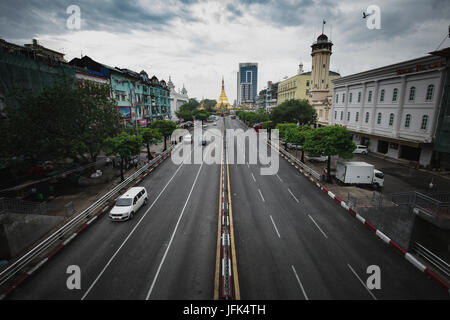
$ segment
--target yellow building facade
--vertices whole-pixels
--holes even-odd
[[[304,99],[308,100],[310,98],[311,82],[311,72],[304,72],[304,73],[296,75],[285,80],[279,83],[278,88],[277,105],[279,105],[285,101],[291,99]],[[333,90],[333,85],[332,80],[342,77],[337,73],[329,70],[328,85],[330,96]]]

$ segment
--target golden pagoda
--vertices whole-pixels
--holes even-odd
[[[224,85],[224,80],[222,76],[222,88],[220,96],[218,102],[215,107],[216,110],[220,110],[221,113],[223,113],[231,109],[232,109],[232,107],[228,101],[228,99],[225,92]]]
[[[205,106],[204,99],[202,99],[200,107],[197,109],[202,110],[206,110]]]

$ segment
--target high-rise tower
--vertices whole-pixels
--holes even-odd
[[[240,105],[255,106],[255,100],[258,93],[257,90],[258,68],[258,63],[239,63],[239,67],[237,83],[237,104]]]

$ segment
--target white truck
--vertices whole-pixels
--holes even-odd
[[[345,184],[371,184],[375,188],[379,188],[383,187],[384,183],[384,174],[380,171],[375,169],[373,165],[365,162],[347,161],[337,161],[336,166],[336,178],[338,181],[338,183]]]

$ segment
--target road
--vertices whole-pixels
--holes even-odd
[[[417,269],[371,233],[353,217],[346,212],[302,175],[285,160],[280,159],[278,175],[260,175],[259,164],[230,165],[230,177],[234,218],[235,222],[237,261],[239,273],[241,296],[244,299],[448,299],[448,293],[431,280],[427,278]],[[369,291],[365,285],[368,277],[367,266],[379,265],[381,273],[381,289]],[[226,127],[234,129],[240,128],[246,129],[239,121],[226,119]]]
[[[40,270],[8,296],[9,299],[206,299],[212,299],[214,288],[215,256],[216,250],[219,185],[219,173],[220,165],[174,164],[169,158],[139,184],[146,187],[149,195],[148,205],[140,210],[131,221],[119,223],[110,221],[106,215],[91,226],[53,258],[48,261]],[[81,290],[68,290],[66,284],[67,277],[66,270],[69,265],[78,265],[81,270]],[[203,148],[197,144],[196,148]]]
[[[260,164],[229,165],[237,266],[241,299],[449,299],[448,293],[372,234],[284,160],[280,158],[278,175],[260,176]],[[92,225],[8,296],[11,299],[213,299],[217,248],[220,165],[175,164],[169,158],[140,183],[148,189],[149,199],[148,205],[135,215],[133,220],[121,223],[110,222],[106,215]],[[369,290],[365,287],[367,266],[378,265],[381,271],[381,290]],[[82,290],[68,290],[66,286],[68,265],[78,265],[81,270]],[[245,128],[239,121],[226,118],[224,122],[226,128]],[[209,147],[195,146],[204,150]]]

